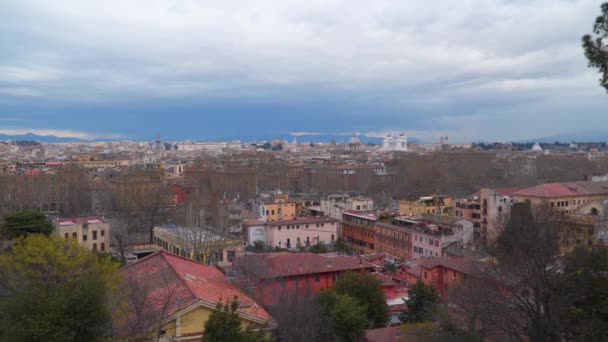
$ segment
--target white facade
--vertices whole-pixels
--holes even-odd
[[[342,213],[345,211],[365,211],[374,209],[374,203],[372,199],[365,197],[351,197],[348,195],[334,194],[336,195],[329,195],[327,199],[322,199],[320,203],[320,209],[324,215],[337,220],[342,220]]]
[[[389,134],[384,138],[382,146],[382,150],[389,151],[408,151],[407,143],[407,139],[404,134],[405,133],[401,133],[398,137],[394,137],[390,134]]]
[[[338,237],[339,221],[329,218],[314,218],[312,217],[299,219],[273,222],[266,225],[266,246],[294,249],[301,247],[311,246],[320,242],[326,244],[332,244]]]

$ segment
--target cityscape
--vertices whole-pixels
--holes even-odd
[[[497,1],[445,5],[455,14],[452,22],[432,5],[361,4],[357,10],[338,0],[333,4],[270,3],[214,5],[185,1],[159,1],[153,4],[45,3],[0,4],[0,46],[11,52],[0,58],[0,341],[408,342],[413,341],[511,342],[608,341],[608,94],[608,2],[551,0],[525,4]],[[552,20],[563,21],[559,39],[573,36],[572,49],[541,50],[540,24],[552,25]],[[467,50],[472,40],[497,53],[496,42],[480,33],[485,27],[509,48],[528,52],[504,59]],[[447,26],[458,31],[427,50],[415,50],[420,36],[433,37]],[[537,24],[517,44],[511,41],[520,31],[518,21]],[[480,18],[488,13],[501,23],[496,28]],[[548,62],[557,72],[527,68]],[[402,50],[393,42],[411,43],[413,48]],[[468,67],[450,72],[444,71],[459,63]],[[218,34],[195,35],[202,27]],[[558,52],[550,63],[545,51]],[[400,71],[407,82],[392,78]],[[179,57],[171,66],[164,58]]]

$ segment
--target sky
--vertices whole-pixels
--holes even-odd
[[[122,1],[0,0],[0,134],[31,133],[88,139],[119,139],[152,140],[158,132],[164,140],[259,140],[294,137],[302,140],[347,135],[354,131],[371,138],[399,132],[423,141],[436,141],[445,134],[454,142],[518,140],[564,134],[607,134],[608,93],[598,85],[598,71],[588,68],[581,46],[581,35],[591,32],[593,20],[601,12],[599,0],[500,0],[370,1],[348,0],[195,1],[143,0]]]

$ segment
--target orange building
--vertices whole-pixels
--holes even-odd
[[[358,251],[369,254],[375,252],[376,244],[376,233],[375,226],[377,219],[376,213],[373,210],[368,212],[344,212],[342,216],[342,235],[348,242],[352,244],[353,248]]]
[[[420,269],[420,279],[427,284],[433,284],[442,297],[446,295],[448,288],[461,281],[467,280],[470,276],[474,276],[479,273],[480,268],[478,262],[474,259],[462,257],[440,257],[431,259],[423,259],[418,262]]]
[[[288,220],[292,220],[299,216],[301,209],[300,202],[291,200],[288,195],[278,192],[269,197],[259,198],[256,204],[258,214],[262,221],[268,222]]]
[[[376,222],[375,226],[376,244],[376,252],[383,253],[387,253],[402,260],[412,260],[412,245],[411,241],[412,237],[411,230],[404,227],[399,226],[383,222]]]

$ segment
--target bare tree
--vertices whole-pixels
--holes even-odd
[[[128,277],[122,281],[120,291],[116,293],[115,301],[114,316],[115,320],[114,325],[115,334],[126,340],[133,341],[148,341],[151,337],[158,342],[164,334],[163,327],[168,316],[169,310],[173,304],[175,307],[181,299],[176,296],[177,290],[177,286],[170,281],[172,269],[165,269],[156,275],[153,283],[142,279],[136,279],[132,277]]]

